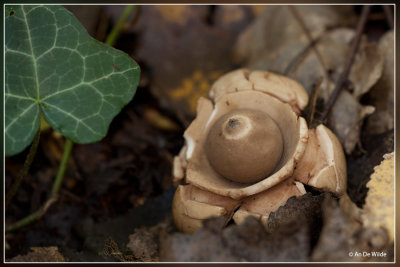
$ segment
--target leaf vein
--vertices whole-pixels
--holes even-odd
[[[94,130],[84,122],[80,119],[75,116],[74,115],[67,112],[62,109],[61,109],[54,105],[50,104],[47,103],[47,105],[70,117],[76,121],[81,124],[94,134],[97,135],[102,136]]]
[[[27,30],[28,38],[29,43],[32,56],[33,63],[36,80],[36,87],[37,99],[39,102],[40,96],[39,83],[38,70],[37,63],[35,57],[34,50],[33,52],[33,47],[29,25],[24,8],[23,6],[21,9],[25,20],[26,30]]]
[[[129,71],[131,71],[135,68],[132,68],[122,72],[113,72],[110,74],[106,76],[103,76],[97,79],[87,82],[82,82],[73,86],[69,88],[63,89],[65,90],[58,91],[52,94],[48,95],[42,99],[42,101],[47,100],[50,98],[69,91],[73,90],[82,85],[86,85],[91,86],[97,90],[102,96],[104,96],[94,85],[93,87],[93,83],[95,83],[103,79],[107,79],[116,74],[123,74]]]
[[[36,101],[35,103],[33,103],[24,110],[20,115],[15,117],[6,127],[5,129],[6,133],[10,127],[16,122],[26,113],[29,111],[30,111],[31,108],[36,105]]]
[[[27,53],[21,51],[10,49],[6,47],[5,52],[6,53],[13,53],[22,55],[32,58],[33,56]]]
[[[18,95],[11,94],[9,93],[5,93],[5,97],[10,97],[19,99],[28,100],[35,102],[36,102],[36,100],[32,98]]]

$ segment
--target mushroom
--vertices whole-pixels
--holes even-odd
[[[344,155],[340,143],[332,132],[321,124],[315,129],[308,129],[306,121],[298,115],[307,104],[308,96],[304,88],[297,82],[287,77],[264,71],[252,71],[245,69],[239,69],[222,76],[212,85],[209,95],[211,99],[203,98],[198,99],[197,116],[184,133],[185,143],[178,156],[174,157],[173,175],[175,183],[178,187],[173,200],[173,216],[175,224],[180,231],[191,233],[201,227],[202,220],[210,217],[223,216],[228,220],[232,219],[239,224],[248,216],[255,216],[266,224],[269,213],[284,205],[289,197],[306,194],[304,184],[341,194],[345,191],[346,179],[346,167]]]
[[[308,134],[309,136],[307,146],[303,156],[297,165],[293,175],[297,180],[305,184],[321,189],[332,192],[338,195],[343,195],[346,190],[346,184],[347,180],[345,156],[341,145],[336,136],[328,128],[323,125],[319,125],[314,129],[310,129]]]
[[[240,109],[238,110],[233,110],[222,116],[210,127],[209,133],[205,140],[205,147],[206,155],[211,165],[215,171],[223,177],[232,181],[242,183],[249,183],[256,182],[272,172],[282,155],[283,149],[283,144],[282,135],[279,128],[273,119],[266,113],[258,110],[250,109]]]

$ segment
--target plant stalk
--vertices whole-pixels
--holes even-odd
[[[63,179],[66,171],[69,159],[72,151],[73,143],[70,139],[66,139],[62,160],[61,160],[58,172],[53,184],[50,197],[43,206],[33,213],[22,219],[12,224],[11,226],[7,227],[5,232],[8,233],[12,232],[24,227],[41,218],[46,212],[51,205],[56,201],[58,196],[58,192],[62,184]]]
[[[131,13],[135,6],[133,5],[127,5],[124,10],[118,21],[116,25],[112,30],[106,39],[105,43],[111,46],[112,46],[116,43],[117,39],[119,36],[122,28],[124,24],[129,17]]]
[[[47,200],[47,201],[43,206],[33,213],[22,219],[14,223],[5,229],[5,233],[7,234],[22,228],[41,218],[46,212],[47,210],[56,200],[55,198],[51,198]]]
[[[20,172],[16,180],[6,195],[5,204],[5,209],[7,210],[10,203],[15,195],[21,184],[21,183],[26,176],[28,172],[36,154],[39,142],[40,136],[40,131],[39,129],[37,133],[35,136],[28,154],[23,167]]]
[[[70,139],[66,138],[66,142],[65,142],[63,155],[60,163],[58,172],[54,182],[53,185],[51,192],[51,197],[57,198],[58,192],[62,184],[63,179],[67,168],[73,145],[73,143]]]

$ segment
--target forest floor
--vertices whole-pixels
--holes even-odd
[[[202,96],[206,97],[211,84],[224,73],[239,67],[261,68],[267,70],[274,67],[256,60],[250,50],[238,42],[244,32],[264,18],[268,21],[268,10],[273,6],[143,6],[137,16],[133,15],[115,46],[135,59],[141,67],[141,80],[134,98],[113,121],[105,138],[98,143],[81,145],[75,143],[58,199],[41,219],[28,226],[5,236],[5,256],[8,261],[189,261],[362,261],[393,261],[393,244],[380,244],[379,249],[388,253],[388,257],[368,259],[349,258],[345,251],[355,247],[372,251],[373,245],[364,243],[372,238],[365,230],[351,228],[336,196],[307,187],[308,193],[300,199],[291,199],[270,218],[271,231],[266,233],[258,221],[250,219],[240,227],[230,223],[226,229],[220,229],[221,222],[217,219],[208,220],[203,228],[193,237],[178,233],[172,222],[171,207],[174,190],[171,173],[173,158],[184,144],[183,132],[195,117],[197,98]],[[356,97],[358,112],[354,120],[360,119],[361,123],[345,125],[352,131],[358,129],[354,139],[342,139],[345,145],[348,177],[347,194],[359,209],[363,208],[368,191],[367,184],[374,169],[383,159],[383,155],[394,151],[394,128],[376,130],[369,127],[368,116],[362,116],[360,110],[367,105],[378,107],[390,101],[390,94],[383,100],[376,100],[374,91],[379,82],[375,81],[365,92]],[[28,174],[5,213],[5,223],[9,224],[37,210],[47,198],[63,152],[64,137],[50,129],[42,131],[38,152]],[[117,20],[124,6],[72,6],[65,6],[73,12],[93,37],[102,41]],[[368,43],[377,45],[383,36],[390,31],[384,11],[378,6],[372,9],[364,32]],[[361,12],[359,7],[349,7],[339,12],[348,12],[347,21],[332,10],[324,30],[345,27],[354,30]],[[24,163],[29,148],[18,155],[5,159],[5,192],[9,189]],[[317,101],[316,114],[320,114],[324,106],[322,98]],[[254,38],[258,35],[253,32],[246,35],[250,42],[264,42]],[[330,70],[332,77],[337,78],[342,67]],[[352,81],[350,92],[365,80]],[[276,27],[268,32],[273,35],[286,30]],[[266,256],[260,256],[261,250],[271,252]],[[366,235],[356,239],[357,231]],[[328,257],[328,251],[340,251]],[[380,85],[381,90],[395,90]],[[275,69],[279,69],[280,62],[275,62]],[[272,57],[266,56],[263,60],[268,62]],[[316,84],[315,79],[307,85]],[[287,64],[291,60],[282,58]],[[272,51],[279,51],[271,46]]]

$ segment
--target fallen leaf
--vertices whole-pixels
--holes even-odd
[[[349,155],[360,141],[360,133],[365,118],[374,112],[374,107],[370,105],[364,105],[360,104],[360,99],[377,81],[381,75],[383,66],[381,57],[376,46],[367,44],[365,39],[361,44],[354,63],[349,79],[350,83],[353,87],[353,92],[350,92],[344,88],[335,103],[328,119],[328,125],[338,137],[346,153]],[[323,68],[316,54],[311,51],[308,53],[300,64],[289,72],[289,76],[301,82],[309,92],[320,77],[324,77],[323,81],[320,87],[319,95],[326,103],[330,97],[343,68],[354,34],[354,30],[346,28],[340,28],[325,33],[316,44],[316,48],[320,53],[326,69]],[[329,78],[326,77],[326,72],[329,72]]]
[[[378,80],[382,76],[383,64],[383,59],[380,52],[375,44],[369,44],[365,41],[360,44],[359,53],[357,53],[349,75],[349,79],[353,85],[353,91],[352,95],[358,100],[366,93],[371,89],[371,88]]]
[[[345,58],[349,49],[350,43],[354,36],[354,30],[348,28],[341,27],[328,31],[321,35],[318,41],[315,45],[316,49],[321,56],[322,62],[311,48],[304,54],[299,62],[294,63],[286,70],[289,77],[298,80],[306,89],[310,94],[314,85],[318,79],[323,78],[319,92],[319,97],[323,99],[325,103],[329,98],[335,86],[334,81],[338,80],[341,71],[345,62]]]
[[[237,63],[253,69],[262,69],[277,72],[283,74],[291,62],[309,46],[309,41],[299,22],[295,17],[288,6],[281,6],[268,6],[264,10],[248,28],[241,33],[234,47],[234,58]],[[305,24],[313,39],[319,38],[325,31],[328,28],[340,25],[349,12],[349,8],[340,9],[330,6],[296,6],[295,8],[299,14],[303,19]]]
[[[340,10],[331,6],[294,6],[295,12],[286,6],[271,6],[266,9],[239,37],[234,50],[237,62],[251,69],[259,69],[271,71],[286,75],[300,82],[310,95],[313,88],[320,78],[324,78],[319,88],[319,97],[327,103],[343,69],[356,31],[352,28],[343,27],[346,17],[354,16],[349,9]],[[347,154],[351,153],[359,141],[360,132],[365,117],[371,114],[374,110],[373,106],[360,104],[361,97],[368,92],[382,75],[383,61],[376,45],[371,45],[364,39],[361,44],[349,76],[349,80],[353,90],[349,92],[346,87],[336,101],[328,121],[330,126],[341,142]],[[306,35],[302,22],[315,43],[314,48],[310,43],[310,38]]]
[[[371,176],[371,180],[366,184],[369,189],[367,196],[365,205],[363,209],[363,222],[366,227],[377,228],[383,228],[387,231],[389,239],[389,243],[393,242],[394,238],[394,201],[395,197],[394,192],[394,152],[383,155],[384,160],[379,165],[374,168],[374,172]]]
[[[377,108],[373,115],[368,117],[366,124],[366,130],[372,134],[379,134],[389,130],[392,130],[394,126],[394,58],[394,31],[390,31],[382,36],[378,45],[378,49],[383,58],[383,72],[381,77],[374,87],[371,90],[368,94],[369,103]]]
[[[342,91],[338,97],[336,102],[331,111],[329,118],[329,126],[337,136],[341,143],[346,153],[349,154],[353,151],[356,145],[359,141],[362,124],[365,117],[373,113],[375,109],[373,106],[365,106],[361,105],[357,99],[353,95],[347,91]]]
[[[369,105],[364,105],[360,104],[360,100],[363,95],[369,91],[382,75],[383,64],[383,60],[376,46],[376,45],[367,44],[365,40],[361,42],[360,47],[353,64],[348,78],[353,87],[352,94],[345,90],[342,90],[332,109],[329,119],[329,124],[332,130],[335,132],[342,144],[346,153],[351,154],[357,144],[360,143],[360,135],[362,126],[365,118],[374,113],[376,107]],[[336,68],[340,68],[340,66],[336,66]]]

